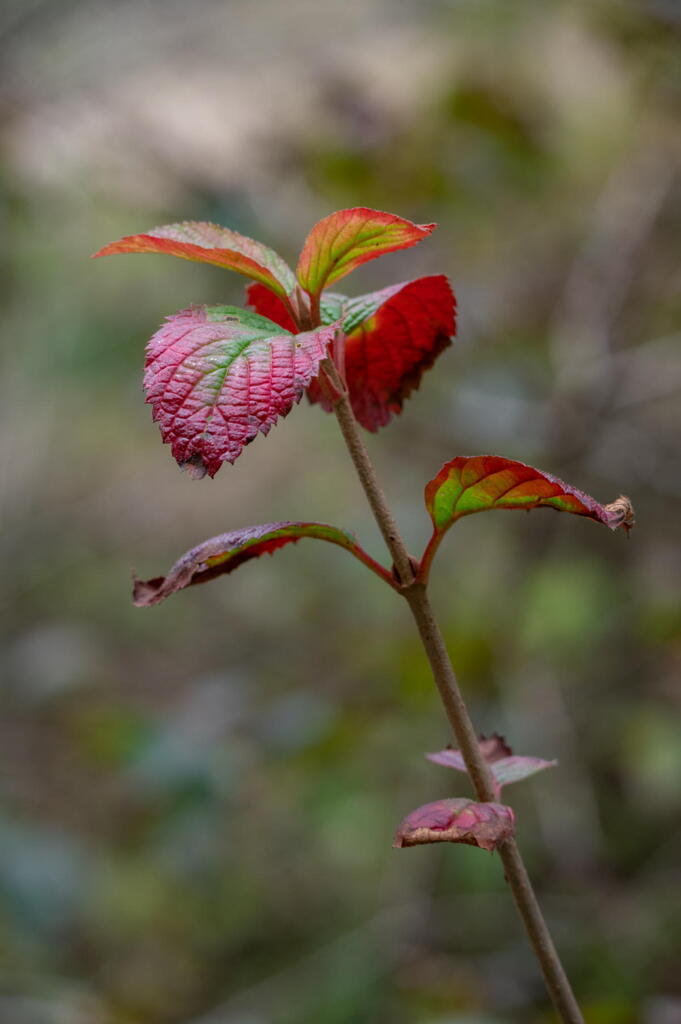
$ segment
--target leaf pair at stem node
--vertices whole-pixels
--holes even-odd
[[[412,562],[415,582],[422,583],[427,580],[434,557],[445,533],[459,519],[474,513],[494,509],[528,509],[546,507],[575,514],[603,524],[613,530],[621,527],[628,531],[634,523],[630,500],[622,497],[609,506],[601,505],[589,496],[554,477],[519,462],[495,456],[457,457],[446,464],[427,486],[425,492],[426,506],[433,522],[433,533],[420,560]],[[155,605],[177,591],[231,572],[245,562],[307,537],[324,540],[346,549],[397,591],[405,590],[395,576],[371,557],[351,534],[334,526],[312,522],[286,522],[260,525],[220,535],[204,542],[183,555],[165,576],[146,581],[135,580],[133,598],[137,606]]]

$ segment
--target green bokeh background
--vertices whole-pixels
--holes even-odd
[[[460,334],[390,428],[367,441],[410,547],[418,551],[429,535],[421,488],[448,457],[489,451],[533,462],[608,502],[624,490],[636,505],[638,525],[631,539],[549,511],[472,517],[447,536],[434,572],[433,597],[478,728],[503,731],[518,751],[560,760],[560,767],[507,792],[518,814],[520,841],[589,1024],[678,1024],[681,1019],[681,744],[678,683],[681,664],[679,206],[680,10],[675,2],[494,0],[109,2],[6,0],[0,13],[0,185],[2,374],[0,832],[0,1023],[27,1024],[545,1024],[553,1018],[495,857],[468,848],[390,849],[395,824],[419,802],[468,793],[466,779],[423,760],[450,738],[412,626],[395,596],[339,549],[304,543],[149,611],[130,606],[129,569],[154,576],[202,538],[256,522],[310,517],[354,530],[379,559],[384,554],[331,418],[305,404],[212,481],[189,481],[162,446],[139,388],[144,342],[166,315],[195,302],[242,302],[242,279],[216,269],[159,257],[124,257],[91,264],[87,255],[111,239],[176,219],[212,219],[265,240],[292,261],[310,225],[336,207],[369,204],[441,226],[426,244],[363,267],[347,285],[357,292],[427,273],[447,272],[460,300]]]

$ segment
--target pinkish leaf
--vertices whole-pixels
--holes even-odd
[[[214,476],[224,461],[232,463],[258,432],[266,433],[279,417],[287,414],[317,373],[334,333],[334,325],[295,335],[253,313],[229,306],[192,307],[169,318],[148,344],[144,384],[164,441],[171,444],[173,455],[181,466],[190,466],[196,475]]]
[[[348,274],[363,263],[390,252],[412,246],[430,234],[435,229],[436,224],[418,225],[392,214],[363,207],[357,207],[336,212],[318,222],[307,237],[298,263],[297,274],[301,286],[311,295],[317,297],[325,288]]]
[[[95,257],[125,253],[164,253],[195,261],[213,264],[236,272],[260,282],[279,296],[288,305],[288,296],[295,287],[296,281],[292,270],[276,252],[263,244],[229,229],[207,222],[185,222],[157,227],[144,234],[128,236],[109,244],[96,253]]]
[[[479,746],[482,754],[490,769],[497,798],[500,794],[502,787],[525,779],[545,769],[557,765],[557,760],[549,761],[538,758],[513,755],[512,749],[507,745],[503,737],[495,733],[489,739],[483,736],[479,737]],[[436,753],[429,753],[425,755],[428,760],[439,765],[452,768],[463,773],[467,771],[461,751],[449,747]]]
[[[557,760],[546,760],[536,757],[512,756],[501,759],[490,766],[491,770],[500,790],[504,786],[524,780],[539,772],[558,764]]]
[[[393,845],[398,848],[440,842],[460,843],[477,846],[492,852],[500,843],[514,835],[514,815],[511,808],[497,803],[479,803],[463,798],[440,800],[424,805],[407,815],[398,828]]]
[[[426,759],[441,766],[452,768],[463,773],[468,772],[461,751],[450,747],[448,747],[440,751],[425,754]]]
[[[460,456],[445,464],[435,478],[428,483],[425,490],[426,506],[433,522],[434,532],[421,562],[421,576],[426,578],[435,552],[444,534],[459,518],[490,509],[532,509],[538,507],[548,507],[577,514],[604,524],[613,530],[621,526],[628,532],[634,524],[633,508],[628,498],[622,496],[610,505],[602,505],[588,495],[570,486],[554,476],[517,461],[498,456],[484,455],[472,457]]]
[[[369,557],[350,533],[335,527],[315,522],[282,522],[255,526],[220,535],[203,542],[185,554],[175,563],[166,576],[144,581],[134,578],[133,601],[139,607],[148,607],[159,603],[180,590],[231,572],[247,561],[273,552],[279,548],[304,538],[320,539],[345,548],[389,582],[389,574]]]

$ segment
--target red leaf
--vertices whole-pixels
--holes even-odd
[[[341,319],[346,333],[345,374],[351,402],[358,421],[372,432],[388,423],[392,415],[400,413],[404,399],[419,386],[422,375],[433,363],[439,353],[448,346],[455,331],[455,299],[445,275],[435,275],[388,287],[377,292],[350,299],[333,293],[324,294],[321,307],[322,323]],[[248,288],[248,302],[260,313],[285,327],[292,322],[282,303],[264,288],[256,284]],[[331,407],[316,380],[307,391],[310,401],[319,403],[329,412]]]
[[[292,315],[281,299],[265,286],[257,282],[248,285],[246,291],[247,303],[256,313],[269,319],[289,332],[295,332],[297,327]]]
[[[229,573],[248,561],[306,537],[323,540],[343,547],[387,579],[388,573],[374,562],[363,550],[352,535],[336,527],[310,522],[282,522],[255,526],[220,535],[203,542],[182,556],[165,576],[143,581],[134,578],[133,603],[139,607],[148,607],[159,603],[181,589],[211,580],[220,575]]]
[[[490,509],[531,509],[537,507],[549,507],[583,516],[604,524],[613,530],[621,526],[628,532],[634,524],[633,508],[628,498],[622,496],[610,505],[603,506],[588,495],[574,488],[553,476],[520,462],[497,456],[485,455],[473,457],[460,456],[445,464],[435,478],[426,485],[425,494],[426,505],[434,525],[434,532],[422,560],[421,575],[426,576],[435,551],[445,533],[453,523],[464,516]]]
[[[389,422],[393,414],[400,414],[404,400],[419,386],[423,373],[432,366],[437,357],[450,343],[455,331],[455,300],[446,277],[441,274],[390,287],[349,303],[345,321],[349,330],[346,337],[345,364],[347,384],[353,409],[358,420],[368,430],[375,431]],[[360,311],[359,301],[377,305],[357,324],[354,319]]]
[[[279,417],[287,414],[316,374],[334,333],[335,325],[296,335],[285,332],[270,320],[232,306],[192,307],[171,317],[148,343],[144,385],[165,443],[171,443],[173,455],[181,465],[193,467],[197,477],[207,472],[213,477],[225,460],[232,464],[244,448],[259,432],[266,433]]]
[[[496,733],[487,738],[482,735],[479,739],[479,746],[485,760],[490,767],[497,797],[499,797],[502,787],[525,779],[545,769],[557,765],[557,760],[549,761],[534,757],[515,756],[503,738]],[[436,753],[429,753],[425,755],[428,760],[439,765],[452,768],[463,773],[467,771],[461,751],[449,747]]]
[[[319,296],[326,287],[339,280],[365,262],[387,253],[412,246],[430,234],[435,229],[436,224],[418,225],[392,214],[362,207],[340,210],[318,222],[307,237],[298,263],[297,274],[300,284],[311,296]]]
[[[265,245],[229,229],[207,222],[185,222],[155,228],[147,233],[125,237],[102,248],[94,257],[125,253],[165,253],[194,261],[208,263],[233,270],[262,283],[288,303],[287,295],[294,289],[296,282],[293,272],[278,254]]]
[[[398,848],[440,842],[460,843],[477,846],[492,852],[500,843],[514,835],[514,815],[511,808],[497,803],[479,803],[463,798],[439,800],[422,806],[409,814],[398,827],[393,845]]]

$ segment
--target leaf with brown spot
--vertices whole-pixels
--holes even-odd
[[[393,845],[397,848],[442,842],[459,843],[476,846],[492,852],[500,843],[514,835],[514,813],[510,807],[492,802],[479,803],[463,798],[441,800],[426,804],[407,815],[398,828]]]

